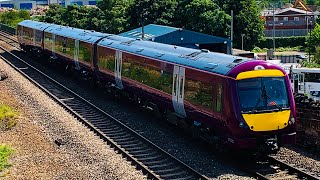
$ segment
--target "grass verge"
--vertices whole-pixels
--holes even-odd
[[[16,111],[15,111],[10,107],[4,104],[1,104],[0,102],[0,130],[8,130],[12,128],[12,127],[16,125],[16,119],[15,119],[18,114]]]
[[[0,143],[0,172],[6,168],[10,166],[10,163],[8,163],[8,159],[12,153],[15,151],[12,148],[7,145],[1,145]]]

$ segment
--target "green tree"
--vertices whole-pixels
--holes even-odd
[[[4,12],[0,14],[0,23],[5,24],[7,25],[15,28],[20,21],[30,19],[30,16],[29,11],[25,10],[11,10]]]
[[[225,12],[230,14],[232,9],[234,13],[234,40],[233,42],[235,47],[240,48],[241,44],[241,34],[244,34],[244,42],[245,40],[244,47],[246,49],[252,49],[259,41],[263,37],[264,23],[260,16],[260,11],[255,0],[216,0],[219,4],[225,11]]]
[[[134,0],[132,6],[130,6],[128,13],[130,20],[130,26],[133,27],[137,27],[141,25],[141,23],[146,24],[144,25],[152,23],[163,25],[171,25],[174,17],[174,14],[178,4],[177,0]]]
[[[189,1],[180,1],[175,17],[176,17],[174,25],[180,27],[184,27],[188,29],[208,34],[217,36],[226,37],[229,35],[230,29],[230,21],[231,17],[224,12],[217,4],[210,0],[193,0]]]
[[[117,0],[111,8],[112,9],[106,10],[104,11],[105,15],[105,20],[103,20],[102,27],[102,31],[105,32],[116,34],[130,29],[130,19],[128,15],[129,8],[130,8],[133,3],[133,0]]]
[[[320,24],[316,23],[316,24],[312,32],[308,34],[306,40],[307,48],[307,52],[313,55],[314,55],[314,61],[319,64],[320,64]]]
[[[49,8],[48,10],[42,18],[40,18],[40,21],[44,22],[51,23],[61,24],[62,20],[61,17],[63,10],[64,7],[63,7],[59,5],[52,4],[48,6],[50,7]]]

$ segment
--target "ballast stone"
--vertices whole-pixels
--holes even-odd
[[[6,72],[0,69],[0,81],[5,80],[7,77],[8,79],[8,76]]]

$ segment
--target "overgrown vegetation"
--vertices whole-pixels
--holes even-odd
[[[6,168],[10,166],[10,163],[8,163],[8,159],[10,156],[15,151],[12,148],[7,145],[0,144],[0,172],[4,170]]]
[[[306,37],[302,36],[293,36],[291,37],[287,37],[275,38],[275,46],[278,47],[296,47],[300,46],[302,47],[306,47]],[[262,38],[257,45],[257,47],[270,49],[273,48],[273,39],[271,38]]]
[[[15,119],[18,114],[17,112],[12,109],[12,108],[6,105],[0,103],[0,130],[8,130],[12,128],[12,127],[16,125],[16,119]]]
[[[311,54],[311,63],[307,65],[310,67],[320,67],[320,31],[320,24],[316,23],[314,28],[312,32],[308,34],[308,35],[306,39],[307,49],[306,49],[309,54]]]
[[[280,52],[293,51],[303,51],[304,49],[305,48],[301,46],[298,46],[294,47],[280,47],[276,48],[276,52]],[[267,52],[268,48],[262,48],[256,47],[251,51],[256,53],[263,52]]]
[[[0,23],[3,24],[7,25],[11,27],[16,28],[17,25],[20,21],[30,19],[30,16],[29,11],[23,10],[15,10],[11,9],[4,12],[0,13]]]

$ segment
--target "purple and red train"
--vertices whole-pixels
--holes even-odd
[[[140,40],[57,25],[27,20],[19,23],[17,29],[17,35],[20,45],[25,51],[48,56],[53,61],[59,62],[86,76],[91,80],[125,94],[152,110],[157,117],[164,117],[169,121],[190,130],[196,135],[211,142],[218,142],[240,150],[254,150],[275,151],[285,144],[291,144],[295,142],[297,121],[295,104],[288,76],[282,68],[264,61],[255,60],[202,50],[198,50]]]

